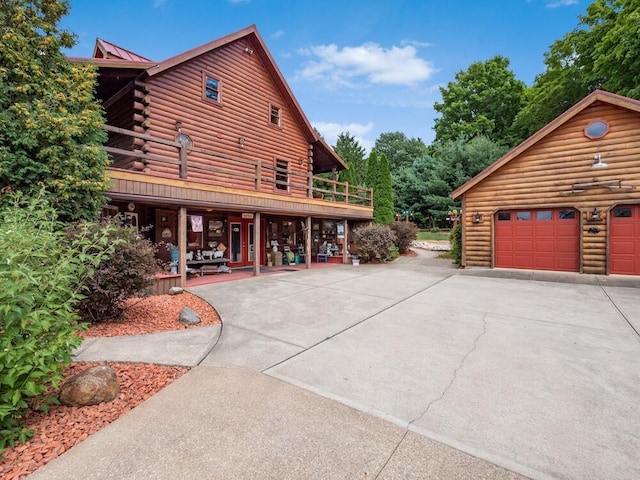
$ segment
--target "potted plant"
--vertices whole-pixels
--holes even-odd
[[[352,265],[355,266],[359,266],[360,262],[360,257],[359,259],[358,255],[352,255],[351,257],[352,261]]]
[[[165,244],[165,246],[170,255],[170,259],[172,263],[177,263],[179,260],[179,251],[178,246],[174,244],[169,242]]]

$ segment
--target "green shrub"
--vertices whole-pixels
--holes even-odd
[[[430,232],[433,233],[438,233],[440,232],[440,228],[436,227],[434,227],[430,229]]]
[[[451,256],[457,265],[461,265],[462,261],[462,228],[460,223],[451,230],[450,234],[451,252],[450,250]]]
[[[156,256],[156,247],[148,240],[142,237],[136,229],[122,225],[119,217],[95,224],[92,228],[97,232],[104,231],[110,243],[114,243],[115,247],[109,255],[104,255],[87,282],[86,298],[81,301],[78,310],[83,320],[94,323],[117,320],[122,319],[125,301],[130,298],[147,296],[154,283],[154,275],[160,270]]]
[[[394,250],[395,249],[397,257],[397,247],[395,246],[396,236],[388,225],[383,225],[375,224],[354,231],[354,236],[356,243],[358,255],[363,262],[384,261],[392,259]]]
[[[57,388],[65,368],[71,363],[73,349],[81,344],[81,338],[75,334],[80,329],[76,307],[82,296],[83,283],[91,268],[101,260],[101,254],[93,255],[93,249],[100,244],[106,253],[112,248],[100,232],[91,232],[81,226],[77,227],[78,234],[71,243],[67,240],[63,224],[58,222],[56,214],[42,197],[26,202],[15,196],[0,213],[0,452],[17,441],[22,443],[33,434],[22,427],[22,414],[29,406],[46,410],[57,399],[44,395],[50,387]]]
[[[417,239],[418,227],[412,222],[400,221],[402,222],[395,222],[390,225],[397,238],[396,245],[400,255],[408,252],[412,242]]]

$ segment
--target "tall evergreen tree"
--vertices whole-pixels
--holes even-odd
[[[378,182],[374,194],[374,223],[383,224],[389,224],[393,222],[395,217],[391,173],[388,160],[385,154],[381,154],[378,163],[379,167]]]
[[[367,160],[367,162],[366,187],[374,189],[374,196],[376,187],[377,189],[379,178],[379,162],[377,152],[374,150],[372,150]]]
[[[352,173],[352,180],[348,183],[361,186],[366,185],[367,165],[365,158],[365,150],[354,137],[347,132],[343,132],[338,135],[337,141],[334,150],[348,165]]]
[[[61,18],[68,13],[69,2],[64,0],[1,0],[0,8],[0,191],[21,191],[30,196],[43,187],[51,196],[51,201],[64,221],[96,217],[104,200],[103,193],[109,185],[105,175],[108,158],[101,145],[106,139],[106,133],[101,129],[104,119],[101,108],[94,99],[96,72],[95,67],[71,64],[61,52],[61,48],[70,48],[75,42],[73,35],[57,26]]]

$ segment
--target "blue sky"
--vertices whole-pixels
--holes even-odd
[[[160,61],[255,23],[310,122],[332,146],[339,132],[349,131],[368,150],[382,132],[400,131],[409,137],[420,137],[428,145],[433,139],[434,103],[441,100],[439,88],[454,80],[455,74],[476,61],[484,61],[498,54],[509,58],[515,75],[529,86],[544,69],[544,54],[552,43],[574,28],[592,0],[323,0],[71,0],[71,11],[61,25],[78,35],[78,44],[66,54],[73,56],[91,57],[96,38],[100,37],[153,60]]]

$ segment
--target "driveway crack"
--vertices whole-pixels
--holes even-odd
[[[465,354],[460,363],[455,369],[449,383],[440,396],[431,400],[422,414],[409,422],[410,425],[427,415],[431,407],[436,403],[442,400],[451,388],[457,378],[458,371],[464,366],[467,359],[476,349],[479,341],[487,332],[487,323],[486,318],[487,314],[485,313],[482,317],[483,327],[481,331],[474,340],[469,351]]]

